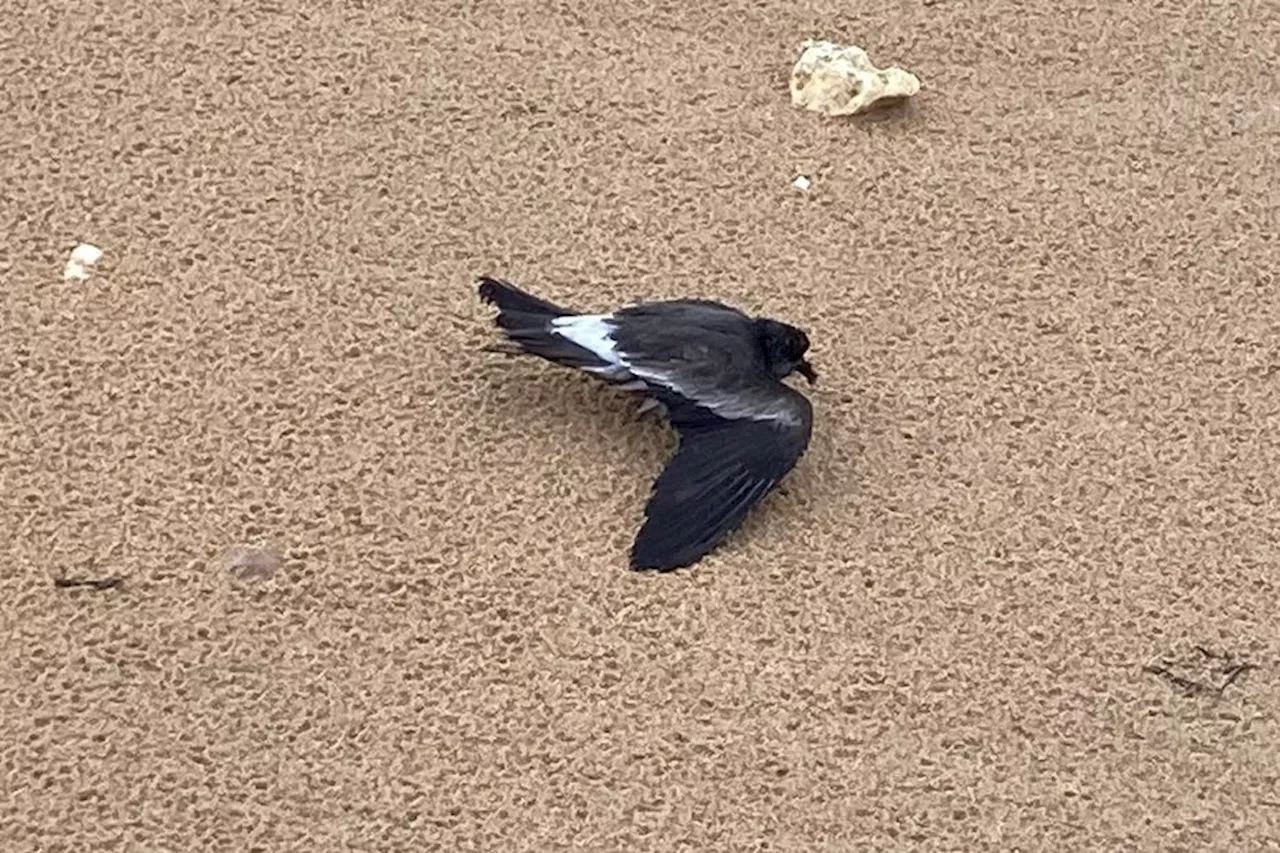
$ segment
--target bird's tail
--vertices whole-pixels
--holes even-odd
[[[553,331],[552,321],[558,318],[575,316],[579,313],[538,298],[503,280],[482,275],[479,281],[478,292],[484,302],[495,305],[499,310],[495,323],[505,332],[504,345],[490,348],[503,353],[533,355],[561,365],[595,372],[608,366],[595,354]]]
[[[536,297],[506,281],[482,275],[479,280],[478,292],[481,299],[499,308],[498,324],[503,328],[518,327],[534,320],[546,321],[554,317],[570,315],[577,313]]]

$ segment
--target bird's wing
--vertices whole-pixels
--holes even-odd
[[[680,437],[678,450],[655,482],[645,511],[646,519],[633,544],[630,561],[635,569],[667,571],[694,563],[718,545],[778,483],[793,468],[808,447],[812,426],[812,407],[803,395],[776,381],[771,391],[761,390],[745,402],[739,402],[736,416],[725,416],[681,394],[655,389]]]
[[[650,385],[650,395],[670,408],[681,401],[668,399],[673,394],[685,401],[696,403],[729,420],[743,418],[772,420],[781,419],[797,425],[799,417],[791,391],[768,374],[751,319],[737,310],[713,302],[686,300],[624,309],[608,318],[613,357],[634,377]]]
[[[646,519],[633,545],[631,559],[634,568],[666,571],[694,563],[721,542],[794,466],[809,445],[813,411],[806,397],[769,375],[751,318],[736,310],[710,301],[686,300],[628,307],[607,315],[579,316],[562,320],[557,332],[597,354],[631,384],[640,385],[652,399],[662,404],[680,437],[679,448],[655,483],[646,510]]]

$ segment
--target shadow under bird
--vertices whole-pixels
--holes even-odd
[[[773,319],[753,316],[712,300],[688,299],[632,304],[609,313],[579,313],[540,299],[503,280],[481,276],[478,288],[480,299],[499,308],[496,323],[504,332],[503,342],[488,349],[514,355],[530,355],[592,374],[622,389],[644,396],[640,409],[663,411],[680,438],[677,450],[655,482],[629,557],[633,569],[668,571],[692,565],[718,546],[797,463],[810,442],[813,410],[806,397],[781,381],[796,372],[815,384],[818,375],[806,359],[810,343],[803,329]]]

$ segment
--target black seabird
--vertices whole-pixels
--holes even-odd
[[[489,348],[510,354],[528,354],[593,374],[621,388],[646,396],[640,411],[656,408],[664,412],[679,435],[679,448],[656,480],[629,557],[633,569],[667,571],[694,564],[718,545],[796,464],[810,443],[813,410],[807,398],[781,381],[795,371],[814,383],[818,376],[805,357],[810,342],[802,329],[770,318],[756,318],[712,300],[690,299],[635,304],[604,314],[579,313],[544,301],[498,278],[480,277],[479,298],[498,307],[497,325],[506,333],[502,345]]]

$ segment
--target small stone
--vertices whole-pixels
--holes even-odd
[[[793,187],[801,192],[808,192],[812,184],[811,180],[806,175],[799,175],[793,182]]]
[[[793,69],[790,80],[790,91],[793,105],[830,116],[846,116],[864,112],[878,105],[887,105],[915,95],[922,88],[919,79],[908,71],[895,67],[880,69],[872,64],[865,50],[857,46],[810,39],[802,43],[802,54]]]
[[[270,577],[283,563],[283,555],[275,548],[245,544],[235,544],[226,549],[221,556],[221,562],[225,571],[242,580],[255,580]]]

